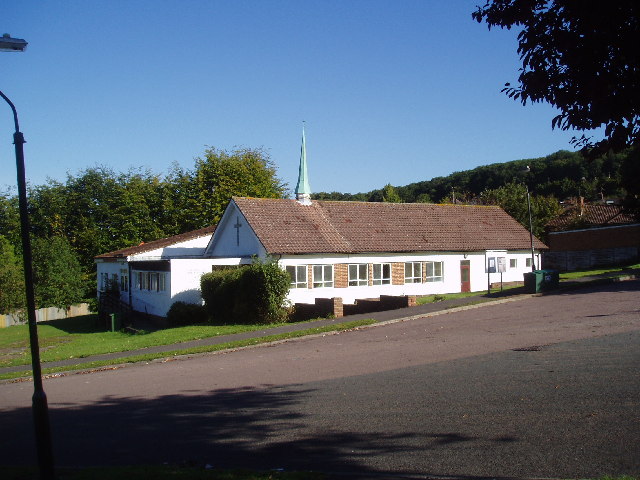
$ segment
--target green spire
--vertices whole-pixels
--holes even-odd
[[[303,126],[301,151],[300,160],[298,181],[295,189],[296,199],[301,200],[310,200],[311,191],[308,180],[306,156],[306,147],[304,125]]]

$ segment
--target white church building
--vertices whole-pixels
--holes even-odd
[[[274,259],[292,276],[288,300],[292,303],[313,303],[318,298],[341,298],[344,305],[381,296],[423,295],[485,290],[489,283],[523,281],[523,274],[540,267],[540,251],[547,247],[499,207],[492,206],[323,201],[311,200],[306,163],[304,131],[296,199],[232,198],[218,225],[96,256],[99,293],[110,284],[119,286],[121,300],[130,305],[133,310],[163,317],[174,302],[201,303],[200,276],[214,269],[251,263],[253,257]]]

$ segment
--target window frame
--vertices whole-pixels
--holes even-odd
[[[368,264],[364,263],[359,264],[348,264],[348,286],[368,286],[368,281],[369,271]],[[356,276],[354,279],[352,276],[352,267],[354,267],[356,271]],[[364,272],[362,271],[364,267]],[[364,276],[361,274],[364,273]]]
[[[334,286],[334,266],[331,264],[318,264],[312,266],[312,282],[313,288],[330,288]],[[321,277],[318,281],[316,272],[319,268],[321,272]],[[327,273],[329,273],[330,279],[327,279]]]
[[[426,261],[425,264],[425,272],[426,276],[425,278],[425,282],[430,283],[438,283],[444,281],[444,261]],[[440,270],[438,275],[437,269]],[[431,274],[429,273],[431,269]]]
[[[423,283],[422,276],[423,269],[422,262],[417,261],[413,262],[404,262],[404,283],[406,284],[419,283]],[[418,266],[420,271],[416,275],[415,267]],[[411,269],[410,275],[408,275],[407,268],[410,267]]]
[[[516,258],[510,258],[509,268],[512,269],[517,269],[518,267],[518,259]]]
[[[289,275],[291,279],[290,284],[290,289],[308,288],[308,270],[307,265],[286,265],[285,270]],[[300,279],[300,272],[303,272],[304,276],[304,281]],[[291,270],[289,269],[293,270],[293,276]]]
[[[391,263],[373,263],[372,266],[372,285],[378,286],[379,285],[391,285],[392,275]],[[380,275],[376,277],[376,267],[379,267],[379,271]],[[385,272],[386,268],[388,271],[388,275],[389,276],[385,277]]]

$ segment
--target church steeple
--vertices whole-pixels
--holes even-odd
[[[311,205],[311,191],[308,180],[306,156],[306,148],[304,124],[303,122],[302,140],[298,180],[295,191],[296,199],[302,204],[307,205]]]

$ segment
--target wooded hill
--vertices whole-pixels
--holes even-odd
[[[474,203],[483,191],[497,189],[511,183],[519,183],[526,184],[532,193],[539,196],[552,196],[559,200],[563,200],[572,197],[584,196],[587,201],[596,201],[605,198],[623,198],[626,193],[623,187],[622,168],[627,153],[609,154],[588,162],[581,153],[562,150],[545,157],[519,160],[482,166],[470,170],[455,172],[447,176],[394,187],[401,201],[410,203],[417,202],[452,202],[455,194],[455,201]],[[322,192],[315,194],[312,198],[328,200],[384,201],[384,187],[367,193],[356,193]],[[528,173],[524,171],[528,165],[530,169]]]

